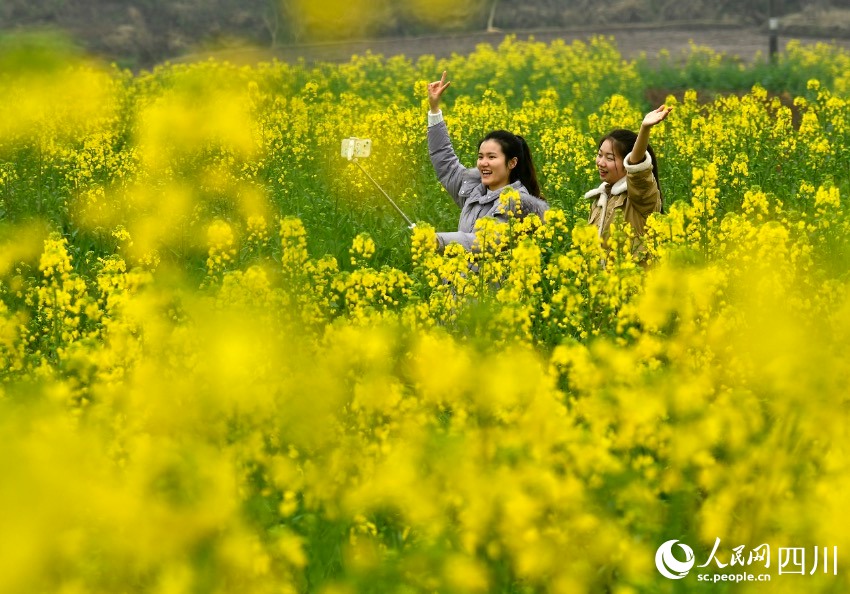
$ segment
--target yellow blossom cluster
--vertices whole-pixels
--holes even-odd
[[[733,94],[670,96],[673,114],[653,131],[665,208],[650,217],[642,238],[618,217],[604,242],[586,222],[596,136],[612,126],[636,127],[642,110],[640,70],[620,57],[612,40],[550,45],[511,38],[452,59],[357,56],[344,65],[166,65],[140,75],[86,71],[75,90],[57,67],[55,81],[24,73],[0,73],[0,88],[17,80],[32,83],[31,105],[4,105],[0,134],[0,465],[0,592],[300,593],[669,592],[697,589],[698,575],[770,574],[772,592],[838,592],[850,589],[842,556],[850,544],[843,516],[850,479],[847,346],[850,341],[850,215],[847,209],[850,115],[845,55],[828,46],[789,45],[782,66],[808,81],[799,96],[782,98],[757,85]],[[465,93],[447,99],[446,118],[461,161],[474,160],[477,139],[493,127],[522,133],[532,148],[549,210],[542,221],[523,212],[516,191],[501,194],[504,221],[478,221],[474,250],[438,245],[434,232],[457,224],[457,212],[434,178],[424,140],[423,80],[449,68]],[[339,152],[339,139],[371,137],[374,154],[361,163],[418,223],[409,231],[375,195],[375,188]],[[676,581],[659,573],[657,550],[672,538],[690,545],[701,568]],[[693,47],[694,61],[708,72],[725,62],[706,49]],[[788,550],[805,551],[805,575],[790,575]],[[747,555],[763,544],[773,551],[769,567]],[[735,591],[764,592],[763,582],[736,584]],[[66,103],[51,107],[46,92],[59,93]]]

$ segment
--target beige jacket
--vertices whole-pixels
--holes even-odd
[[[630,153],[624,159],[625,176],[608,189],[608,184],[604,183],[597,188],[586,193],[584,197],[593,200],[589,219],[589,223],[597,227],[604,242],[608,236],[611,223],[618,209],[622,211],[623,217],[634,229],[636,238],[640,238],[644,233],[646,222],[650,214],[661,211],[661,195],[653,174],[651,157],[647,151],[643,162],[629,165]],[[640,241],[635,245],[635,251],[639,251]]]

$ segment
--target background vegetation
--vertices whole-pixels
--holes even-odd
[[[120,1],[64,0],[33,2],[26,0],[5,0],[0,9],[0,30],[12,31],[25,27],[51,27],[67,33],[78,46],[126,66],[150,68],[159,62],[201,49],[250,45],[263,47],[317,41],[417,35],[436,32],[483,31],[487,26],[510,30],[677,21],[709,21],[766,26],[768,13],[788,16],[788,26],[795,30],[823,31],[828,35],[847,35],[849,0],[764,0],[730,1],[618,0],[602,3],[585,0],[530,0],[526,2],[479,0],[464,3],[406,0],[402,2],[353,0],[346,2],[327,0],[320,2],[301,0],[189,0],[178,2],[163,0]]]
[[[701,47],[653,61],[625,62],[610,38],[569,44],[505,41],[450,59],[354,56],[346,64],[168,64],[140,74],[88,64],[62,45],[37,36],[8,39],[0,54],[0,452],[0,592],[181,592],[460,593],[684,592],[698,587],[697,575],[769,574],[771,583],[712,584],[716,592],[845,592],[850,586],[842,555],[850,545],[845,515],[848,476],[850,271],[850,54],[834,46],[789,44],[775,62],[743,63]],[[483,131],[499,126],[521,132],[533,148],[551,210],[544,225],[534,218],[479,226],[482,251],[435,253],[433,230],[454,228],[458,211],[434,178],[425,147],[425,85],[445,68],[454,81],[444,107],[458,155],[470,164]],[[593,164],[596,136],[614,126],[636,127],[657,87],[671,89],[672,116],[654,130],[667,214],[651,217],[644,240],[649,261],[635,262],[629,228],[617,223],[605,249],[586,220],[589,206],[582,193],[598,181]],[[372,137],[374,151],[364,165],[420,224],[408,231],[354,166],[339,155],[340,139]],[[692,547],[698,564],[683,580],[668,580],[655,569],[656,549],[673,538]],[[752,554],[764,544],[771,549],[770,564]]]

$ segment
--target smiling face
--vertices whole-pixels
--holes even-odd
[[[482,141],[479,147],[479,151],[477,163],[477,167],[481,175],[483,184],[490,190],[496,190],[502,188],[510,183],[510,172],[516,165],[517,161],[516,157],[507,162],[505,155],[499,142],[493,139]]]
[[[625,176],[625,170],[623,164],[623,156],[616,154],[613,142],[611,138],[606,138],[602,143],[599,148],[596,159],[596,164],[600,177],[602,181],[610,184],[614,184]]]

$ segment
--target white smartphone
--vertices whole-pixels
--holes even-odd
[[[341,148],[341,155],[349,160],[355,157],[358,158],[365,158],[370,156],[371,150],[371,139],[362,139],[353,137],[342,139]]]

